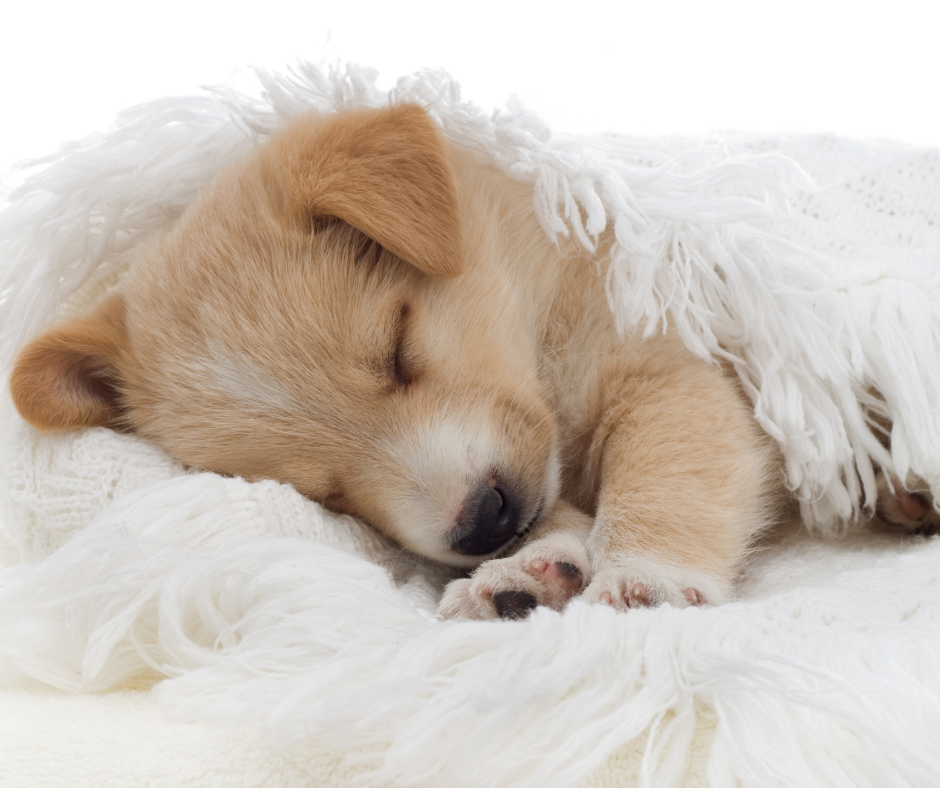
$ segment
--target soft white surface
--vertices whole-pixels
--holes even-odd
[[[739,603],[713,609],[614,611],[575,604],[563,616],[542,610],[528,622],[435,623],[432,571],[346,518],[334,518],[284,486],[191,474],[123,495],[51,559],[5,573],[2,594],[3,665],[8,679],[19,679],[15,667],[60,687],[99,690],[141,673],[175,676],[155,690],[175,720],[212,719],[224,726],[257,725],[313,769],[332,770],[371,765],[360,748],[389,758],[367,784],[472,785],[576,785],[604,766],[609,755],[651,725],[661,735],[650,757],[663,785],[683,774],[704,709],[718,717],[709,767],[718,786],[735,777],[763,786],[765,769],[776,770],[780,785],[925,785],[933,772],[940,684],[934,664],[940,641],[940,541],[859,535],[824,544],[790,528],[750,564]],[[94,702],[48,703],[87,719],[87,727],[56,740],[68,751],[91,734],[103,775],[114,765],[107,756],[111,728],[102,724]],[[58,437],[58,456],[93,464],[128,440],[104,429]],[[193,727],[195,747],[181,748],[178,768],[194,769],[201,746],[210,765],[233,744],[232,734]],[[35,518],[56,510],[73,496],[47,487],[20,497]],[[127,464],[140,479],[173,468],[172,460],[141,452]],[[163,746],[172,751],[181,728],[160,725],[141,757],[145,766]],[[133,739],[140,709],[155,711],[151,701],[129,696],[130,706],[111,705]],[[620,770],[639,770],[640,750]],[[29,746],[25,727],[9,741]],[[398,575],[397,589],[377,563]],[[120,470],[103,481],[119,486]],[[26,447],[43,443],[27,432]]]
[[[636,610],[624,615],[574,602],[563,615],[541,609],[525,622],[437,622],[433,608],[446,572],[402,552],[351,518],[334,517],[285,486],[184,472],[162,453],[104,429],[42,438],[8,418],[5,528],[24,563],[0,574],[0,675],[15,682],[27,675],[66,689],[102,690],[143,673],[169,676],[156,691],[174,715],[256,728],[284,747],[327,747],[343,765],[365,768],[365,784],[575,786],[626,743],[651,728],[640,775],[656,785],[680,784],[702,714],[715,722],[707,774],[715,785],[927,785],[940,770],[940,676],[935,667],[940,631],[940,542],[856,535],[831,544],[788,531],[750,565],[737,603],[714,608]],[[488,152],[496,165],[534,184],[536,204],[548,232],[574,232],[586,243],[610,220],[621,242],[610,267],[611,303],[624,324],[654,330],[667,315],[699,353],[729,350],[766,426],[780,441],[808,522],[821,532],[842,530],[857,505],[856,460],[865,479],[870,455],[940,485],[938,254],[940,247],[940,155],[936,152],[808,138],[715,142],[559,139],[520,109],[490,116],[458,102],[454,86],[432,74],[401,82],[397,95],[429,103],[450,136]],[[267,80],[267,100],[253,104],[231,93],[130,113],[118,129],[62,155],[0,219],[3,256],[2,360],[82,288],[97,292],[116,276],[137,244],[171,220],[208,176],[258,137],[311,103],[344,105],[382,101],[366,75],[305,72],[292,82]],[[895,423],[894,457],[883,456],[857,411],[869,383],[883,391]],[[793,163],[765,150],[786,152],[819,178],[823,188],[813,194]]]
[[[239,730],[175,719],[146,688],[121,688],[102,694],[66,694],[37,683],[25,682],[0,689],[0,787],[8,788],[240,788],[350,788],[360,770],[343,764],[338,754],[312,745],[285,751],[257,738],[250,729]],[[626,788],[637,785],[645,740],[643,735],[614,754],[608,763],[588,777],[581,788]],[[714,725],[706,713],[696,732],[682,788],[698,788],[705,785],[704,769]]]
[[[147,691],[126,689],[99,695],[71,695],[30,684],[0,688],[0,785],[4,788],[213,788],[224,786],[228,788],[346,788],[352,775],[326,753],[311,749],[293,756],[257,740],[252,734],[171,719]]]

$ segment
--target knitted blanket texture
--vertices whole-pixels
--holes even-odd
[[[282,748],[328,747],[369,786],[577,786],[603,766],[618,749],[648,731],[639,774],[645,785],[681,785],[700,719],[715,725],[704,777],[713,785],[923,786],[940,772],[940,540],[880,536],[860,526],[874,501],[874,464],[940,489],[940,151],[822,137],[685,139],[558,136],[517,103],[490,114],[460,100],[457,84],[436,71],[403,78],[388,95],[367,68],[300,66],[283,76],[259,72],[260,99],[220,87],[196,98],[169,99],[126,111],[111,130],[70,145],[30,168],[0,214],[0,360],[4,379],[21,344],[62,315],[76,314],[117,283],[138,248],[174,222],[212,175],[302,111],[412,101],[425,105],[450,140],[484,153],[496,167],[529,184],[545,233],[573,235],[590,250],[604,227],[612,227],[618,243],[599,269],[606,274],[610,306],[623,332],[647,335],[674,324],[693,353],[733,364],[763,426],[781,446],[800,521],[778,529],[744,571],[737,602],[714,608],[614,610],[575,601],[561,614],[541,608],[521,622],[439,622],[434,612],[450,571],[409,554],[353,518],[335,515],[273,480],[255,483],[184,469],[152,444],[103,429],[42,436],[19,421],[4,393],[2,526],[6,567],[0,573],[0,681],[35,679],[67,690],[98,691],[146,679],[165,708],[182,718],[249,726]],[[890,451],[879,442],[872,415],[892,422]]]

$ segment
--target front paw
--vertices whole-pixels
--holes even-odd
[[[596,571],[582,598],[589,603],[606,604],[621,610],[642,607],[654,607],[665,603],[677,607],[695,606],[721,603],[730,599],[730,583],[700,571],[688,567],[668,566],[644,558],[629,556],[618,556],[604,562]]]
[[[527,544],[517,553],[506,558],[490,560],[478,567],[470,578],[453,581],[446,588],[439,606],[439,614],[444,618],[496,619],[524,619],[534,607],[541,605],[559,610],[591,581],[590,565],[583,543],[575,537],[565,534],[554,534]]]

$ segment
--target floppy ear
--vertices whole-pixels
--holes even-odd
[[[116,364],[126,343],[123,299],[119,296],[113,296],[104,302],[89,316],[52,329],[29,343],[18,355],[10,380],[10,388],[15,405],[24,419],[33,426],[44,431],[57,431],[89,426],[117,426],[121,420],[121,381]]]
[[[334,216],[355,227],[404,260],[435,277],[453,277],[463,272],[462,238],[454,177],[441,134],[425,111],[416,105],[403,105],[380,109],[367,109],[303,119],[287,127],[272,140],[269,151],[279,185],[285,189],[289,212],[309,225],[318,217]]]

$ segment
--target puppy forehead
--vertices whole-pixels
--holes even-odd
[[[163,331],[171,341],[177,340],[190,347],[205,343],[252,355],[267,353],[300,355],[299,361],[312,364],[322,359],[333,366],[357,362],[361,351],[373,352],[376,344],[386,340],[390,321],[411,287],[403,265],[391,259],[372,269],[357,264],[352,250],[325,239],[288,233],[243,236],[215,234],[210,239],[180,235],[140,265],[129,295],[131,318],[141,332]]]

